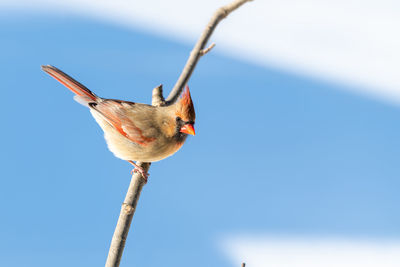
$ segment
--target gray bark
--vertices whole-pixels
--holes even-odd
[[[166,100],[166,105],[168,105],[175,102],[181,94],[184,87],[187,83],[190,77],[196,66],[198,61],[202,55],[206,54],[214,45],[213,43],[209,48],[205,49],[207,43],[214,30],[220,21],[225,18],[233,11],[245,3],[253,0],[236,0],[229,4],[218,9],[214,14],[210,21],[205,28],[202,34],[195,45],[177,81],[169,95]]]
[[[122,205],[119,217],[111,243],[108,255],[105,266],[108,267],[115,267],[119,266],[132,220],[140,195],[142,189],[145,183],[144,179],[139,172],[135,172],[132,177],[125,199]],[[137,165],[142,167],[147,173],[149,168],[150,163],[141,163],[137,162]]]

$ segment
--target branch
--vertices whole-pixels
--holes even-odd
[[[229,4],[220,8],[216,11],[197,42],[192,50],[184,68],[183,69],[181,74],[169,95],[166,100],[166,105],[172,104],[177,100],[181,93],[184,87],[187,83],[201,56],[205,54],[212,49],[213,45],[208,48],[204,50],[207,43],[214,30],[220,21],[225,18],[233,11],[245,3],[253,0],[237,0]]]
[[[160,85],[153,89],[152,94],[152,105],[155,106],[159,106],[163,105],[165,101],[163,95],[163,91],[162,84],[160,84]]]
[[[119,218],[112,239],[108,255],[105,266],[108,267],[119,267],[120,262],[125,245],[131,223],[140,195],[142,189],[145,183],[145,181],[139,172],[135,172],[132,177],[125,199],[122,205]],[[137,162],[136,164],[143,168],[147,173],[150,166],[150,163],[143,163]]]
[[[212,43],[208,48],[200,50],[200,56],[202,56],[208,53],[211,49],[215,47],[215,43]]]
[[[204,49],[207,42],[213,31],[219,22],[244,3],[253,0],[237,0],[232,3],[218,9],[204,31],[193,49],[187,62],[178,80],[166,101],[164,99],[161,85],[153,89],[152,96],[152,105],[157,106],[166,105],[174,103],[181,93],[184,85],[186,84],[195,68],[200,56],[204,55],[210,51],[216,44],[211,44],[208,48]],[[139,172],[135,172],[132,177],[127,194],[121,208],[120,215],[114,232],[105,266],[108,267],[118,267],[122,256],[129,230],[131,223],[140,195],[142,189],[145,183],[145,181]],[[151,163],[143,163],[137,162],[136,164],[143,168],[145,172],[148,172]]]

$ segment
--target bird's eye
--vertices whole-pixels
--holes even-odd
[[[183,120],[179,117],[176,117],[176,121],[178,122]]]

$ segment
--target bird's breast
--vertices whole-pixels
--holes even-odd
[[[99,115],[92,111],[94,117],[103,130],[106,142],[110,151],[117,157],[124,160],[129,160],[147,162],[153,162],[161,160],[174,154],[181,148],[186,138],[186,135],[182,135],[169,137],[154,129],[154,135],[151,135],[152,141],[144,145],[133,142],[119,132]]]

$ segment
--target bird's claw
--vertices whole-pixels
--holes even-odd
[[[145,185],[147,183],[149,175],[142,167],[138,165],[134,162],[132,160],[128,160],[128,162],[132,164],[134,167],[134,169],[132,169],[131,174],[132,175],[137,172],[139,172],[145,181]]]
[[[141,174],[141,175],[145,181],[145,183],[147,183],[149,175],[149,173],[145,172],[142,168],[135,167],[133,170],[132,168],[131,175],[135,174],[133,173],[137,173],[137,172]]]

